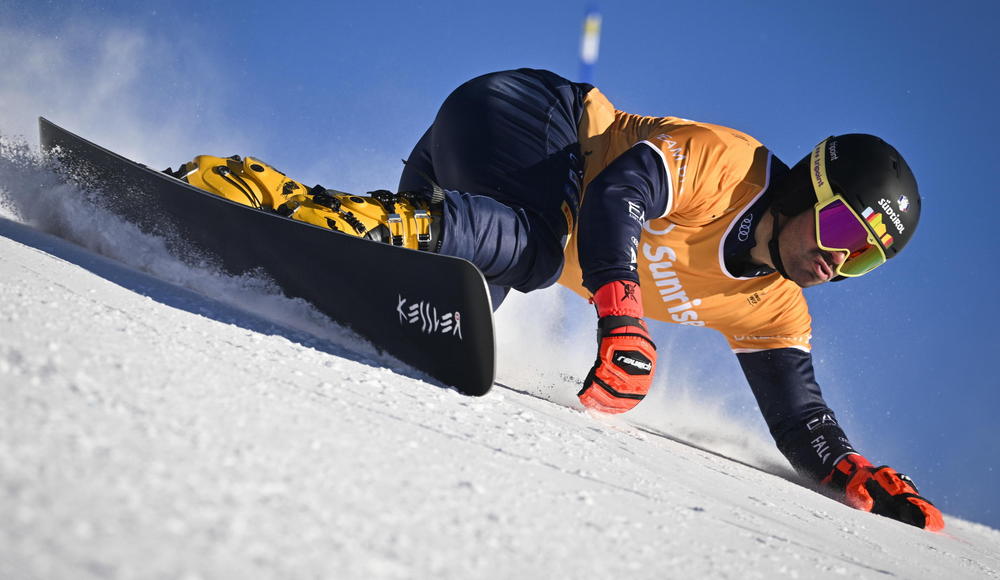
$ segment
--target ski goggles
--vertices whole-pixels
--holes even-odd
[[[817,245],[823,250],[830,252],[848,252],[847,260],[837,266],[835,275],[847,277],[859,277],[885,263],[887,259],[885,252],[867,221],[852,208],[843,196],[834,193],[827,176],[825,165],[825,150],[828,139],[820,143],[812,152],[810,162],[810,174],[818,200],[814,207]]]

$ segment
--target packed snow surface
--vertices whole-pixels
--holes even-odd
[[[704,416],[657,423],[649,412],[612,418],[588,414],[574,404],[575,384],[507,366],[489,395],[472,399],[428,382],[327,321],[305,304],[278,296],[264,283],[199,272],[167,257],[157,242],[77,203],[80,192],[8,148],[0,172],[0,440],[0,578],[826,578],[1000,578],[1000,531],[948,517],[945,533],[931,533],[843,506],[802,484],[765,439],[739,436],[721,419]],[[557,345],[530,343],[519,348],[558,350]]]

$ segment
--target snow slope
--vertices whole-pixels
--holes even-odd
[[[306,305],[274,295],[265,284],[192,270],[164,255],[157,241],[75,203],[79,193],[7,145],[0,172],[0,329],[0,578],[613,578],[1000,578],[1000,531],[948,517],[946,533],[934,534],[847,508],[801,485],[765,440],[739,437],[723,420],[702,416],[676,426],[654,421],[649,413],[611,420],[572,409],[574,386],[509,367],[500,377],[514,384],[474,400],[430,384],[328,323]],[[49,230],[130,264],[111,260],[40,230]]]

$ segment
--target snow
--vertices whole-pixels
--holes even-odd
[[[559,315],[560,294],[520,297],[500,319],[501,385],[482,398],[469,398],[420,380],[417,374],[385,358],[299,301],[285,299],[260,280],[230,278],[186,266],[166,255],[160,242],[78,202],[81,194],[31,157],[24,146],[6,140],[0,148],[0,540],[0,577],[5,578],[649,578],[995,578],[1000,576],[1000,531],[947,516],[946,532],[935,534],[848,508],[803,485],[766,440],[693,401],[672,401],[673,414],[665,420],[655,397],[624,417],[591,416],[575,404],[573,381],[521,364],[531,352],[567,353],[543,316],[530,319],[546,342],[526,331],[532,308]]]

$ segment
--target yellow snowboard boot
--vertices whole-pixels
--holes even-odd
[[[440,246],[441,214],[439,193],[433,196],[422,193],[394,193],[384,190],[373,191],[364,196],[327,189],[319,185],[307,187],[258,159],[236,155],[226,158],[201,155],[174,171],[168,168],[164,172],[201,189],[237,203],[335,231],[407,248],[436,252]]]

